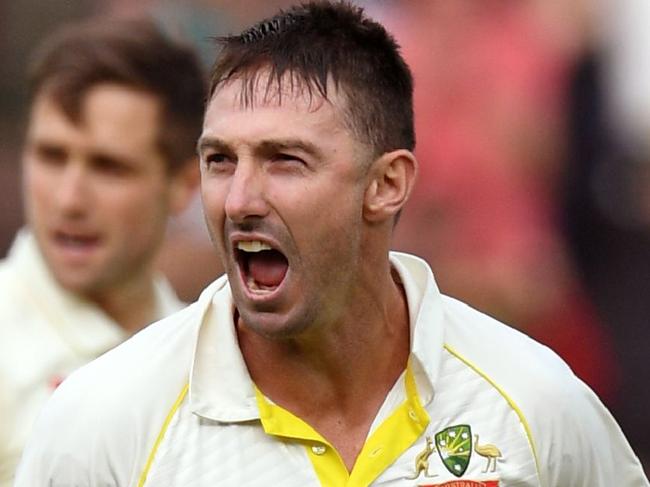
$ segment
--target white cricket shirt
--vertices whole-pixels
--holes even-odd
[[[225,276],[208,287],[195,304],[147,329],[74,374],[57,391],[38,422],[20,470],[16,487],[40,486],[145,487],[280,486],[286,487],[325,486],[563,487],[648,486],[639,464],[620,430],[598,399],[552,351],[510,328],[457,301],[440,295],[428,266],[418,258],[394,252],[390,260],[402,279],[409,306],[412,348],[408,367],[384,401],[352,472],[347,472],[336,450],[305,422],[266,399],[253,385],[237,345],[231,293]]]
[[[33,235],[25,231],[20,231],[7,257],[0,265],[0,487],[9,486],[17,463],[32,426],[40,410],[54,390],[69,373],[122,342],[128,337],[122,328],[96,306],[62,289],[55,281],[47,268]],[[157,320],[180,309],[182,305],[167,282],[161,278],[156,282]]]

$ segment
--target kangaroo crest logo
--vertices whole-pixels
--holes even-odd
[[[472,451],[472,435],[470,425],[456,425],[447,428],[437,433],[435,437],[436,448],[441,459],[447,470],[457,477],[461,477],[464,474],[468,467]]]
[[[426,436],[426,445],[424,449],[416,456],[415,461],[415,472],[414,476],[408,478],[411,479],[417,479],[423,472],[425,477],[434,477],[438,475],[434,473],[430,474],[429,471],[429,458],[435,449],[432,446],[432,440],[430,436]]]

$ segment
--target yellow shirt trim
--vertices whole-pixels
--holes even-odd
[[[171,421],[184,399],[188,391],[188,384],[185,384],[165,419],[148,457],[146,464],[139,478],[137,486],[139,487],[143,487],[146,481],[149,472],[158,449],[167,430]]]
[[[517,415],[524,428],[530,446],[533,454],[538,477],[540,472],[538,456],[536,451],[535,444],[529,424],[523,412],[515,402],[498,384],[476,365],[462,355],[447,343],[443,346],[447,351],[460,360],[482,377],[499,392],[499,393],[507,402]]]
[[[421,404],[411,368],[409,363],[405,375],[406,400],[394,410],[388,418],[382,422],[368,438],[361,451],[351,472],[349,472],[339,454],[334,447],[307,423],[286,410],[269,402],[256,387],[255,391],[263,428],[267,434],[296,440],[304,445],[319,480],[323,486],[364,487],[369,485],[412,445],[424,432],[430,421],[428,414]]]

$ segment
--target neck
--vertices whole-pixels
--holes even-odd
[[[409,325],[406,299],[401,285],[391,271],[388,261],[379,280],[376,269],[369,274],[372,278],[362,281],[370,284],[359,288],[340,322],[331,323],[305,335],[284,340],[269,340],[251,331],[240,320],[238,327],[240,346],[252,378],[260,390],[276,403],[305,420],[338,448],[349,467],[353,464],[356,454],[386,396],[406,367],[409,354]],[[350,437],[356,437],[360,441],[349,443]]]
[[[387,264],[382,286],[376,286],[377,278],[375,273],[373,285],[358,289],[346,310],[336,322],[329,323],[298,336],[285,339],[269,339],[252,331],[239,319],[237,325],[241,349],[248,366],[262,382],[277,380],[277,374],[268,372],[267,366],[273,363],[277,366],[294,367],[303,374],[309,371],[334,384],[339,382],[346,383],[354,379],[356,373],[363,374],[363,368],[351,367],[351,365],[363,366],[367,363],[374,374],[378,368],[375,359],[381,357],[381,363],[398,362],[400,371],[404,369],[409,349],[409,327],[406,300],[401,284],[393,274]],[[400,348],[403,352],[396,357],[385,353]],[[282,384],[286,384],[285,380],[278,380]]]
[[[132,335],[156,319],[156,296],[152,277],[148,275],[127,284],[122,283],[114,289],[107,290],[87,297],[98,306],[122,328]]]

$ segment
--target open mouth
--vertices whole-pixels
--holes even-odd
[[[284,281],[288,268],[288,260],[281,252],[273,248],[267,243],[256,240],[249,241],[241,241],[236,244],[235,254],[241,273],[247,286],[251,291],[259,293],[267,293],[275,291]]]
[[[81,252],[85,253],[96,249],[99,244],[100,239],[96,236],[76,234],[67,233],[65,232],[58,231],[53,234],[54,240],[58,246],[68,252],[73,252],[76,254]]]

